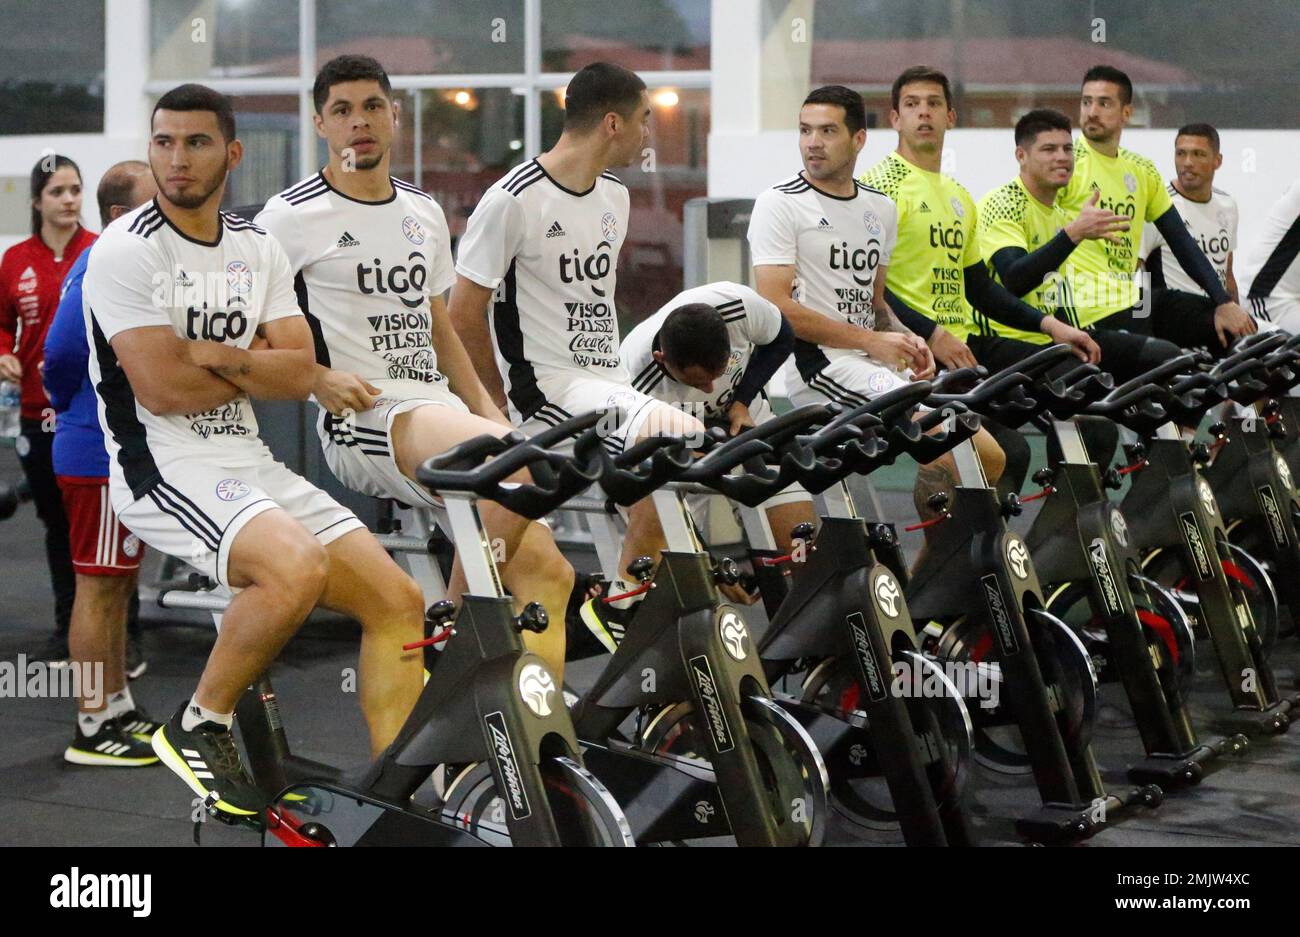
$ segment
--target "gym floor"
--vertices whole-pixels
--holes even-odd
[[[195,839],[189,794],[165,768],[117,769],[79,767],[63,763],[62,752],[74,730],[74,704],[68,700],[12,699],[0,700],[0,845],[187,845]],[[1129,817],[1087,841],[1088,846],[1163,845],[1295,845],[1300,843],[1300,730],[1278,738],[1253,740],[1245,756],[1229,756],[1193,790],[1170,794],[1157,811],[1135,808]],[[313,627],[290,643],[273,674],[292,745],[303,755],[339,765],[357,765],[365,758],[365,729],[356,703],[344,689],[344,669],[356,666],[356,642],[346,629]],[[42,546],[43,531],[29,503],[0,527],[0,660],[12,662],[43,643],[51,630],[52,604]],[[191,693],[215,635],[209,626],[148,624],[145,633],[149,671],[131,686],[136,699],[157,718],[165,718]],[[1004,778],[978,768],[972,774],[974,822],[982,843],[1015,843],[1011,820],[1018,809],[1037,803],[1032,783],[1027,777]],[[1124,760],[1141,750],[1135,731],[1098,727],[1094,748],[1112,786],[1121,785]],[[1225,708],[1217,674],[1204,672],[1192,692],[1192,711],[1201,737],[1211,737],[1210,715]],[[1300,640],[1291,637],[1277,646],[1272,659],[1282,686],[1294,686],[1300,670]],[[258,837],[211,822],[201,825],[203,844],[256,846]],[[21,472],[11,449],[0,449],[0,479],[16,480]],[[907,493],[884,491],[884,507],[909,511]],[[570,667],[570,681],[581,687],[594,669],[594,662]],[[861,841],[853,831],[834,825],[830,841],[847,844]],[[753,626],[762,630],[761,612]]]

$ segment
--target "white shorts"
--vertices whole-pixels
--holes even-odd
[[[405,381],[401,387],[394,387],[382,381],[378,384],[385,392],[371,409],[345,418],[336,418],[322,408],[317,421],[317,429],[326,463],[339,481],[352,490],[374,497],[393,499],[409,506],[442,508],[441,501],[425,488],[402,474],[397,466],[391,440],[392,424],[399,414],[426,406],[442,406],[468,413],[468,408],[444,381],[425,385]]]
[[[1300,333],[1300,298],[1256,297],[1249,298],[1245,304],[1261,331],[1269,331],[1276,328],[1280,328],[1291,334]]]
[[[908,384],[907,378],[894,370],[864,356],[844,356],[832,360],[805,380],[792,356],[786,363],[784,375],[789,399],[795,407],[830,401],[843,405],[846,409],[856,407],[882,394]]]
[[[511,418],[525,435],[531,436],[574,416],[611,408],[615,411],[613,421],[601,429],[603,444],[612,455],[618,455],[626,448],[629,440],[635,441],[656,405],[669,406],[626,385],[598,378],[565,375],[538,379],[538,387],[546,401],[532,417],[521,422],[519,413],[511,406]],[[571,444],[553,447],[559,452],[571,451]]]
[[[228,566],[231,547],[242,528],[258,514],[277,507],[286,511],[324,545],[364,525],[353,513],[266,453],[265,459],[254,466],[220,467],[194,458],[177,460],[160,466],[161,482],[119,514],[119,520],[147,545],[186,562],[222,586],[229,587]]]

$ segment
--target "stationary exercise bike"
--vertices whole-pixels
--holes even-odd
[[[1278,636],[1293,634],[1295,615],[1300,614],[1300,499],[1297,495],[1292,469],[1282,451],[1290,435],[1282,413],[1288,392],[1300,382],[1300,336],[1294,336],[1272,352],[1267,350],[1278,342],[1269,342],[1258,356],[1259,369],[1238,379],[1233,416],[1211,426],[1213,462],[1204,469],[1228,522],[1226,529],[1236,562],[1259,581],[1258,590],[1275,590],[1282,606],[1262,600],[1252,604],[1252,610],[1267,650]],[[1246,346],[1253,351],[1260,344],[1247,340]]]
[[[825,421],[826,408],[813,407],[786,414],[734,440],[719,443],[696,462],[680,440],[648,439],[609,461],[598,483],[616,504],[628,505],[652,496],[667,545],[655,570],[649,559],[639,560],[630,570],[646,596],[634,612],[625,637],[593,685],[573,707],[574,725],[586,748],[586,760],[602,778],[610,778],[616,796],[628,804],[648,799],[642,780],[630,791],[618,786],[632,762],[646,760],[702,772],[715,781],[720,800],[696,804],[694,837],[732,835],[740,845],[813,845],[824,839],[828,810],[828,782],[824,760],[810,737],[773,697],[742,611],[721,600],[716,583],[735,581],[734,563],[713,564],[690,524],[682,495],[700,485],[742,502],[759,503],[790,484],[790,466],[765,476],[728,474],[748,460],[774,452],[768,441],[795,428],[812,427]]]
[[[1044,595],[1027,544],[1005,524],[1015,505],[1000,503],[970,442],[953,449],[960,479],[951,499],[939,495],[934,506],[941,516],[926,523],[930,534],[925,554],[909,578],[899,554],[894,559],[913,617],[926,625],[926,649],[941,661],[973,665],[988,672],[999,688],[995,705],[968,705],[975,723],[976,759],[996,770],[1033,774],[1043,805],[1035,812],[1015,820],[1020,834],[1036,841],[1055,841],[1090,836],[1130,805],[1159,805],[1163,794],[1157,785],[1106,791],[1089,742],[1096,709],[1096,678],[1088,652],[1071,629],[1045,609]],[[1013,429],[1052,406],[1069,404],[1064,387],[1043,377],[1073,354],[1068,347],[1052,346],[989,378],[961,398],[939,393],[929,401],[936,408],[953,401]]]
[[[974,414],[962,414],[952,430],[925,436],[928,424],[911,420],[916,404],[931,394],[931,384],[919,381],[883,395],[835,419],[810,437],[797,437],[789,443],[814,455],[815,465],[797,476],[808,493],[821,496],[822,518],[814,539],[810,524],[793,532],[800,554],[780,555],[762,506],[739,507],[758,589],[770,616],[758,647],[768,679],[781,689],[794,685],[779,701],[807,729],[827,758],[833,805],[838,815],[865,833],[900,833],[907,845],[974,845],[975,839],[961,800],[972,743],[971,722],[963,697],[940,666],[920,653],[903,590],[894,574],[875,554],[876,542],[893,534],[881,524],[870,530],[858,514],[845,479],[887,465],[906,451],[927,462],[974,435],[980,423]],[[863,435],[841,441],[843,430],[857,428]]]
[[[1196,631],[1209,637],[1234,709],[1231,713],[1215,715],[1223,731],[1251,735],[1284,732],[1298,700],[1280,694],[1241,576],[1236,575],[1235,556],[1227,537],[1225,522],[1212,488],[1200,469],[1210,458],[1205,446],[1188,447],[1177,424],[1195,425],[1208,407],[1226,401],[1234,391],[1231,383],[1259,367],[1249,348],[1221,361],[1211,369],[1180,376],[1167,376],[1151,398],[1159,406],[1156,412],[1135,409],[1114,413],[1114,420],[1138,435],[1140,442],[1124,446],[1130,462],[1132,485],[1120,504],[1134,542],[1143,548],[1142,567],[1145,575],[1164,586],[1188,592],[1196,601],[1181,603],[1192,611]]]
[[[1040,426],[1056,437],[1063,458],[1057,463],[1034,474],[1042,492],[1028,497],[1044,501],[1026,537],[1041,578],[1049,583],[1046,610],[1077,630],[1097,670],[1099,684],[1121,684],[1146,751],[1145,759],[1129,766],[1128,775],[1134,783],[1157,783],[1166,789],[1199,782],[1207,763],[1227,751],[1240,752],[1247,746],[1245,736],[1199,742],[1185,704],[1185,689],[1195,671],[1195,646],[1190,624],[1174,597],[1140,573],[1140,555],[1123,512],[1109,501],[1104,488],[1119,488],[1122,470],[1109,469],[1104,476],[1088,455],[1080,428],[1067,408],[1039,417]],[[1195,359],[1190,355],[1164,364],[1114,389],[1102,400],[1086,404],[1087,393],[1071,387],[1066,395],[1078,398],[1080,414],[1109,418],[1128,410],[1144,408],[1158,419],[1164,414],[1150,399],[1159,391],[1158,381],[1194,367]]]
[[[632,846],[629,823],[610,793],[583,764],[581,751],[557,684],[541,659],[526,650],[520,633],[547,628],[545,609],[532,602],[516,617],[509,597],[504,595],[475,503],[485,497],[524,517],[540,518],[596,479],[599,413],[592,413],[525,440],[519,435],[477,437],[423,463],[416,478],[443,498],[469,588],[458,609],[444,600],[430,609],[430,621],[442,631],[432,639],[448,641],[435,670],[394,742],[357,778],[291,753],[270,679],[264,676],[239,702],[237,715],[251,776],[272,802],[265,819],[264,842],[270,845],[474,845],[483,844]],[[458,774],[438,804],[416,799],[438,765],[479,765]],[[514,485],[504,480],[523,468],[552,482]],[[548,447],[581,432],[571,457],[548,451]]]

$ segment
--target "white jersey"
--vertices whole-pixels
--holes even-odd
[[[1249,278],[1249,297],[1283,301],[1300,300],[1300,179],[1296,179],[1274,205],[1264,222],[1262,233],[1247,250],[1243,259],[1242,284]]]
[[[268,458],[248,396],[242,392],[226,404],[204,413],[156,416],[140,405],[109,342],[119,333],[141,327],[167,326],[183,339],[216,341],[247,349],[261,325],[284,317],[300,315],[288,261],[277,241],[251,222],[223,212],[218,237],[212,244],[193,240],[174,227],[152,201],[119,218],[102,233],[91,256],[83,287],[83,310],[93,350],[88,369],[97,394],[99,416],[110,460],[110,482],[114,508],[120,513],[159,483],[159,465],[188,457],[227,467],[255,465]]]
[[[897,207],[884,193],[855,180],[856,192],[850,197],[832,195],[815,187],[801,173],[760,194],[754,204],[747,235],[754,265],[794,265],[796,275],[792,295],[793,300],[831,319],[865,329],[875,328],[875,317],[872,300],[877,270],[889,263],[897,235]],[[847,356],[861,356],[858,351],[820,347],[797,339],[795,357],[803,365],[823,366],[828,361]]]
[[[1227,289],[1228,259],[1237,247],[1238,209],[1235,200],[1225,192],[1213,187],[1210,199],[1204,202],[1188,199],[1171,182],[1166,188],[1174,205],[1192,237],[1210,262],[1223,285]],[[1154,224],[1148,223],[1144,228],[1140,256],[1147,261],[1148,268],[1152,254],[1161,251],[1160,263],[1167,288],[1200,295],[1207,295],[1187,273],[1177,260]]]
[[[330,186],[322,173],[317,173],[270,199],[255,220],[281,243],[289,259],[299,303],[314,335],[317,363],[374,381],[443,382],[432,345],[430,298],[448,290],[455,280],[448,228],[443,211],[431,197],[409,184],[393,178],[393,196],[381,202],[366,202],[350,198]]]
[[[590,376],[626,385],[630,377],[621,360],[615,304],[616,266],[628,225],[630,201],[626,186],[609,172],[601,175],[587,192],[573,192],[556,183],[535,159],[513,169],[482,196],[458,245],[456,272],[494,291],[491,324],[496,360],[513,411],[526,420],[545,403],[538,379]]]
[[[776,339],[783,321],[779,309],[749,287],[726,281],[709,284],[683,291],[632,330],[623,341],[622,353],[633,379],[635,389],[700,417],[716,415],[727,408],[747,367],[754,347],[768,344]],[[663,367],[654,360],[653,352],[659,349],[659,333],[667,316],[678,307],[695,303],[704,303],[714,307],[722,316],[729,334],[731,351],[725,371],[714,384],[713,392],[707,393],[673,379]]]

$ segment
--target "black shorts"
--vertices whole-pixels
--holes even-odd
[[[1113,375],[1117,384],[1123,383],[1148,371],[1182,352],[1174,343],[1122,328],[1124,324],[1131,324],[1131,319],[1119,319],[1113,328],[1109,323],[1120,316],[1128,316],[1130,311],[1126,310],[1099,323],[1088,331],[1101,349],[1100,367]],[[1011,367],[1045,347],[1005,337],[972,335],[968,339],[968,344],[979,363],[993,372]],[[1077,359],[1070,359],[1056,369],[1057,373],[1063,373],[1073,369],[1078,363]]]
[[[1223,358],[1229,351],[1220,341],[1214,322],[1215,305],[1208,296],[1169,289],[1160,289],[1153,292],[1151,322],[1154,335],[1174,342],[1184,348],[1203,348],[1216,358]]]

